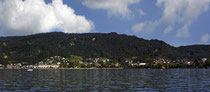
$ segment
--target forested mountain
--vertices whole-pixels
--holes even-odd
[[[147,58],[153,58],[158,57],[165,58],[173,60],[183,60],[181,59],[194,60],[204,58],[210,58],[210,45],[196,45],[188,46],[174,47],[162,41],[158,40],[147,40],[133,36],[128,36],[123,34],[111,33],[106,34],[104,33],[96,33],[74,34],[67,34],[59,32],[54,32],[50,33],[44,33],[26,36],[6,37],[0,37],[0,63],[11,62],[23,62],[36,63],[44,59],[48,58],[52,56],[58,56],[69,57],[69,55],[77,55],[86,58],[104,57],[119,60],[126,58],[130,58],[135,57],[140,60]]]

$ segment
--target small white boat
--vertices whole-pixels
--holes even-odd
[[[29,72],[33,71],[33,69],[27,69],[28,73]]]

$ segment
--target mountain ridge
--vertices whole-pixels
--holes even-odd
[[[123,34],[118,34],[114,32],[110,33],[94,33],[68,34],[60,32],[52,32],[50,33],[42,33],[24,36],[0,37],[0,61],[24,62],[36,63],[44,59],[54,56],[60,56],[67,57],[71,54],[81,56],[85,58],[104,57],[119,60],[127,58],[137,57],[138,60],[143,60],[146,58],[155,58],[159,57],[174,60],[195,60],[205,58],[210,58],[210,45],[194,45],[175,47],[170,45],[163,41],[155,39],[147,40],[134,36],[130,36]]]

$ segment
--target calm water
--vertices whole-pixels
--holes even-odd
[[[50,69],[46,70],[35,70],[32,72],[28,72],[25,70],[0,70],[0,91],[10,92],[11,91],[19,92],[50,91],[59,91],[63,92],[68,91],[78,92],[82,91],[89,92],[119,92],[119,91],[124,92],[137,92],[141,91],[148,92],[163,92],[167,91],[171,92],[175,91],[175,92],[179,91],[184,92],[190,91],[203,92],[210,92],[210,69],[167,69],[162,71],[159,69],[129,69],[117,70],[111,69],[81,70],[57,70]]]

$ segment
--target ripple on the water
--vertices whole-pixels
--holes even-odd
[[[47,69],[45,70],[35,70],[32,72],[28,72],[25,70],[0,70],[0,91],[5,91],[5,92],[9,91],[22,92],[47,91],[45,92],[53,91],[57,92],[58,91],[97,91],[111,91],[116,92],[120,91],[129,92],[137,92],[141,91],[150,92],[169,91],[171,92],[182,91],[186,92],[187,91],[193,91],[206,92],[210,91],[210,69],[168,69],[161,71],[158,69],[131,69],[115,70],[110,69],[106,70],[107,69],[75,70],[59,70]]]

